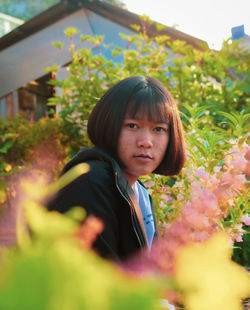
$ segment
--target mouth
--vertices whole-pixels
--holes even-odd
[[[139,159],[152,160],[153,159],[152,156],[145,154],[137,154],[139,155],[135,155],[132,157]]]

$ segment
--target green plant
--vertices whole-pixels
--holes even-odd
[[[88,240],[90,235],[97,236],[96,225],[79,224],[84,219],[85,213],[83,209],[77,207],[73,208],[64,215],[54,212],[49,212],[36,202],[40,199],[52,194],[66,185],[83,173],[88,172],[88,165],[80,164],[69,171],[56,182],[46,186],[42,185],[44,180],[22,180],[25,199],[18,209],[17,238],[17,245],[11,249],[1,248],[0,265],[1,278],[0,285],[0,308],[5,310],[28,309],[54,310],[59,309],[84,309],[88,310],[97,309],[139,309],[154,310],[171,309],[166,299],[164,307],[159,300],[165,297],[167,293],[178,293],[180,301],[190,310],[209,309],[221,309],[224,305],[231,310],[239,309],[241,298],[246,297],[249,291],[250,280],[248,274],[242,267],[231,261],[231,251],[228,236],[224,233],[219,233],[203,243],[183,245],[179,250],[175,262],[175,267],[173,275],[167,275],[163,270],[164,264],[168,264],[169,257],[161,256],[157,258],[158,249],[153,255],[153,264],[145,264],[143,274],[132,273],[129,266],[116,265],[102,259],[88,249],[84,241]],[[168,244],[176,242],[172,235]],[[133,260],[132,264],[141,264],[141,259],[137,261]],[[157,266],[156,273],[152,269],[152,265]],[[223,294],[218,290],[221,286]]]
[[[6,121],[1,121],[0,126],[0,206],[7,201],[7,192],[10,186],[9,181],[13,175],[18,173],[31,164],[36,166],[37,170],[39,168],[56,173],[58,169],[58,164],[65,158],[67,151],[67,146],[60,129],[60,122],[55,119],[41,119],[35,123],[30,123],[20,116],[14,118]],[[53,160],[51,157],[51,153],[53,153]]]
[[[239,120],[239,114],[246,121],[245,111],[249,108],[249,90],[247,83],[249,76],[249,53],[241,48],[236,43],[230,44],[226,41],[222,50],[218,52],[209,49],[203,46],[203,50],[197,50],[181,41],[170,41],[168,37],[160,35],[152,38],[147,35],[147,28],[136,25],[132,26],[141,33],[131,36],[121,34],[122,39],[127,41],[127,49],[116,47],[111,50],[114,61],[106,60],[101,53],[100,47],[110,50],[110,46],[103,45],[103,37],[80,36],[82,41],[88,41],[92,47],[76,50],[73,41],[75,36],[79,31],[72,28],[66,29],[65,33],[70,39],[69,50],[73,59],[67,68],[69,74],[67,78],[63,80],[54,79],[49,83],[60,88],[61,94],[57,94],[49,100],[49,105],[60,105],[62,108],[59,114],[62,124],[63,133],[70,138],[68,140],[71,144],[72,154],[79,150],[81,145],[89,146],[90,142],[86,138],[86,123],[91,110],[97,101],[107,89],[119,80],[132,75],[149,75],[158,79],[170,90],[177,101],[182,114],[184,124],[190,129],[193,127],[202,129],[207,128],[213,124],[219,127],[228,127],[226,115],[221,113],[236,113],[235,117]],[[55,64],[50,68],[45,71],[57,72],[61,69]],[[116,56],[123,57],[123,63],[116,63]],[[59,48],[68,48],[59,42],[53,42]],[[240,125],[244,132],[247,128]],[[150,20],[146,17],[146,21],[150,24]],[[236,131],[235,135],[243,133]]]

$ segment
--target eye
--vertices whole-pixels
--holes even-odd
[[[125,125],[125,126],[131,129],[134,129],[138,127],[135,123],[128,123],[126,124]]]
[[[158,126],[154,128],[154,131],[159,132],[167,132],[167,128],[165,127]]]

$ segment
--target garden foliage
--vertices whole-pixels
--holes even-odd
[[[11,178],[19,173],[25,168],[33,166],[36,169],[40,169],[47,173],[51,174],[51,179],[58,172],[58,163],[64,160],[67,152],[67,148],[65,140],[61,132],[60,126],[60,122],[55,119],[41,119],[34,123],[29,122],[20,116],[5,121],[1,119],[0,126],[0,206],[5,204],[12,189]]]
[[[155,291],[162,290],[160,283],[166,288],[177,290],[189,310],[204,309],[205,304],[214,309],[222,309],[222,303],[230,299],[226,309],[239,310],[239,300],[246,295],[245,290],[249,289],[249,280],[238,265],[230,261],[232,253],[224,246],[229,241],[237,246],[234,252],[234,260],[245,266],[250,267],[249,208],[249,188],[248,184],[250,155],[248,143],[249,121],[249,94],[250,54],[236,43],[225,42],[221,51],[213,51],[204,46],[197,50],[181,41],[171,41],[168,37],[159,35],[153,38],[148,36],[146,27],[134,26],[139,33],[133,36],[120,35],[127,41],[127,49],[123,50],[118,47],[112,49],[113,61],[105,59],[100,51],[111,48],[103,43],[103,37],[81,36],[82,41],[90,41],[92,49],[74,49],[74,36],[79,35],[78,30],[71,28],[64,31],[69,40],[69,46],[65,46],[60,42],[53,42],[56,48],[68,48],[73,61],[67,66],[68,76],[65,80],[52,79],[50,84],[61,89],[49,102],[52,116],[56,105],[62,107],[56,119],[44,119],[35,124],[29,124],[21,119],[1,122],[0,129],[0,177],[5,178],[26,161],[34,163],[37,153],[32,148],[44,140],[53,142],[61,152],[57,162],[72,156],[83,146],[92,146],[86,135],[86,126],[89,115],[97,100],[116,82],[132,75],[148,75],[159,79],[170,91],[178,104],[184,126],[187,149],[187,161],[180,175],[171,178],[154,175],[141,178],[152,194],[156,209],[156,214],[163,240],[160,253],[145,258],[150,272],[152,264],[167,278],[155,281],[146,280],[139,289],[137,282],[117,274],[115,269],[86,252],[82,252],[72,235],[79,225],[54,214],[48,214],[35,203],[26,201],[27,217],[36,238],[30,241],[27,235],[19,241],[20,252],[3,252],[4,277],[11,277],[7,287],[4,279],[0,284],[1,305],[10,305],[8,309],[16,309],[8,298],[21,287],[25,308],[29,309],[28,302],[36,304],[40,297],[34,285],[34,299],[25,300],[25,274],[30,284],[37,277],[42,279],[39,288],[47,296],[36,309],[53,309],[66,307],[73,309],[94,309],[100,303],[104,309],[122,309],[122,301],[127,300],[124,309],[159,309],[158,296]],[[221,298],[213,299],[215,282],[225,286],[222,279],[234,283],[242,283],[222,292]],[[95,289],[100,293],[100,299],[87,300],[84,291],[68,287],[69,282],[73,288],[88,287],[90,296],[95,296]],[[6,201],[6,182],[0,191],[0,203]],[[198,248],[187,248],[186,254],[179,255],[190,243],[200,244]],[[77,239],[82,239],[81,245],[86,246],[86,234],[79,233]],[[61,69],[55,64],[46,72],[57,72]],[[38,165],[40,169],[51,164],[47,163]],[[61,285],[66,282],[62,289],[66,294],[61,294]],[[60,231],[59,226],[65,227],[65,232]],[[44,304],[44,300],[50,300],[51,304]],[[107,289],[101,294],[104,283]],[[94,220],[92,227],[99,227]],[[21,229],[18,236],[25,236]],[[122,58],[122,64],[115,61]],[[52,292],[46,289],[52,286]],[[87,285],[86,278],[90,279]]]
[[[191,245],[182,248],[175,263],[175,271],[171,277],[159,272],[153,273],[148,268],[138,277],[129,266],[131,264],[141,270],[141,261],[127,262],[127,266],[112,264],[103,260],[89,249],[96,236],[102,229],[102,224],[95,218],[88,217],[84,224],[80,224],[85,215],[83,209],[78,207],[73,208],[64,215],[54,212],[49,212],[37,202],[43,198],[54,193],[80,175],[88,171],[88,165],[80,164],[68,172],[56,182],[46,186],[43,178],[34,179],[35,175],[31,178],[21,181],[22,190],[26,191],[25,198],[19,208],[24,210],[18,214],[17,241],[16,247],[11,249],[1,249],[0,264],[1,279],[0,284],[0,308],[8,310],[23,309],[39,309],[43,310],[70,309],[120,309],[146,309],[150,310],[173,309],[166,299],[178,293],[178,301],[184,304],[190,310],[210,309],[221,310],[224,306],[229,310],[235,310],[240,309],[241,298],[247,297],[250,286],[250,279],[247,273],[242,267],[231,261],[231,251],[228,236],[222,233],[217,234],[211,239],[199,245]],[[22,221],[24,212],[26,222]],[[31,235],[26,230],[27,224]]]
[[[221,51],[213,51],[204,46],[199,50],[195,49],[181,41],[170,41],[168,37],[160,35],[152,38],[147,35],[146,27],[142,27],[141,33],[131,36],[121,35],[123,39],[127,41],[127,49],[123,50],[117,47],[112,50],[113,60],[109,62],[101,53],[101,49],[111,48],[103,44],[103,37],[81,36],[82,41],[88,41],[93,45],[92,49],[85,49],[75,50],[73,42],[75,35],[79,35],[76,29],[69,28],[65,33],[69,38],[71,43],[69,49],[73,61],[66,67],[69,73],[68,78],[60,81],[56,79],[49,83],[60,88],[61,92],[49,100],[50,105],[61,105],[62,109],[59,115],[62,121],[64,134],[72,138],[71,145],[74,154],[84,144],[90,145],[86,138],[86,123],[90,112],[96,102],[110,86],[122,79],[132,75],[149,75],[158,79],[170,90],[178,104],[186,134],[187,154],[187,162],[181,174],[177,177],[166,177],[152,176],[144,178],[154,198],[157,209],[157,218],[162,227],[176,218],[184,207],[196,199],[196,205],[203,204],[196,217],[192,216],[192,228],[196,231],[198,239],[205,240],[209,235],[208,231],[225,230],[231,234],[232,242],[242,241],[242,234],[249,224],[248,209],[249,190],[246,185],[247,181],[244,175],[250,171],[244,171],[247,162],[249,121],[249,100],[250,58],[249,53],[237,43],[226,41]],[[249,246],[244,248],[244,253],[236,254],[235,258],[243,264],[249,266]],[[46,71],[60,71],[59,67],[55,65],[51,68]],[[116,63],[116,57],[122,57],[122,63]],[[243,237],[249,245],[249,234]],[[57,48],[67,48],[56,42]],[[140,30],[140,26],[134,25],[135,30]],[[224,192],[224,196],[219,194],[219,190]],[[195,208],[192,204],[190,213]]]

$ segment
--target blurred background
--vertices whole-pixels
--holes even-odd
[[[189,0],[177,0],[173,1],[167,0],[157,0],[153,1],[145,0],[107,0],[105,1],[122,7],[132,12],[139,14],[146,14],[152,19],[163,24],[177,29],[203,40],[207,42],[210,48],[217,49],[221,49],[223,41],[231,37],[231,29],[244,24],[245,32],[237,35],[243,37],[243,36],[250,33],[250,17],[249,19],[250,3],[248,0],[222,0],[218,1],[214,0],[209,1]],[[0,14],[0,36],[11,30],[14,27],[47,9],[55,4],[60,2],[60,0],[38,0],[34,1],[28,0],[0,0],[0,13],[8,15],[3,23],[4,16]]]

